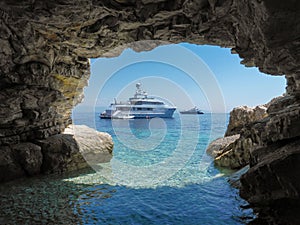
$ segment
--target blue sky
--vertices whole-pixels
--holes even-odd
[[[214,46],[201,46],[184,43],[177,45],[171,45],[161,46],[149,52],[145,52],[137,53],[129,49],[125,50],[119,57],[113,58],[100,58],[91,60],[91,77],[89,82],[89,86],[85,89],[85,98],[84,102],[77,106],[77,110],[85,110],[89,111],[98,106],[107,106],[115,97],[119,100],[126,100],[135,93],[135,84],[140,81],[144,88],[150,95],[159,97],[175,105],[180,109],[187,109],[195,105],[207,112],[228,112],[234,107],[241,105],[253,106],[266,103],[273,98],[285,92],[286,81],[283,76],[271,76],[259,72],[257,68],[247,68],[239,63],[241,60],[238,55],[230,53],[230,49],[222,48]]]

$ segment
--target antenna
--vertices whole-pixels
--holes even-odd
[[[139,90],[141,87],[141,83],[139,81],[136,85],[136,88]]]

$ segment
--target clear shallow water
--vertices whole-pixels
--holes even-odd
[[[218,171],[212,164],[212,159],[205,154],[205,150],[210,140],[223,136],[226,126],[227,115],[221,114],[212,116],[208,114],[194,116],[188,115],[183,116],[175,115],[174,119],[158,120],[101,120],[93,113],[74,113],[74,120],[75,124],[85,124],[98,130],[110,133],[115,141],[114,156],[110,163],[100,165],[96,168],[98,172],[87,170],[67,175],[60,176],[56,175],[13,182],[0,186],[1,199],[0,214],[0,224],[37,224],[41,223],[58,224],[217,224],[245,224],[249,218],[253,217],[252,210],[244,210],[240,206],[248,204],[238,197],[238,191],[229,185],[228,180],[232,171]]]

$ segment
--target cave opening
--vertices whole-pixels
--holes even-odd
[[[89,83],[84,90],[84,100],[76,106],[73,113],[84,111],[99,111],[110,104],[116,97],[120,95],[121,90],[125,91],[124,96],[120,96],[122,100],[129,98],[135,90],[122,90],[127,86],[131,83],[137,82],[147,77],[160,76],[175,82],[188,92],[192,100],[181,99],[179,102],[179,109],[184,109],[197,105],[207,112],[218,113],[228,113],[235,107],[245,105],[252,107],[265,104],[274,98],[285,94],[286,80],[283,75],[271,76],[261,72],[255,67],[246,67],[241,64],[241,60],[237,54],[232,54],[231,49],[216,46],[200,45],[185,43],[176,44],[161,46],[149,51],[144,51],[140,49],[136,52],[130,48],[123,51],[119,56],[90,59],[91,69],[91,74],[89,79]],[[168,64],[168,62],[163,62],[159,56],[163,54],[163,57],[168,58],[180,53],[178,49],[184,49],[193,55],[199,58],[199,64],[204,64],[210,71],[210,76],[213,76],[219,87],[225,102],[225,107],[212,110],[208,102],[207,97],[203,90],[196,90],[195,83],[189,74],[181,75],[186,71],[172,71],[172,67],[176,69],[180,69],[181,65],[172,64],[167,67],[163,67],[159,65],[161,63]],[[154,84],[161,81],[150,80],[146,88],[164,89],[164,81],[161,86]],[[180,55],[176,55],[178,61],[185,61]],[[208,81],[202,80],[206,86],[210,85]],[[155,70],[154,66],[162,68]],[[156,62],[149,65],[149,61]],[[202,70],[197,73],[201,76]],[[183,63],[189,64],[188,60]],[[179,96],[174,94],[177,98]],[[176,100],[170,99],[174,102]],[[188,102],[186,105],[184,101]]]
[[[71,122],[70,116],[73,108],[80,101],[89,76],[88,57],[112,57],[117,55],[123,50],[109,51],[116,46],[131,46],[138,51],[154,49],[164,41],[175,43],[188,41],[197,44],[208,44],[231,48],[233,53],[238,53],[244,65],[258,68],[266,74],[285,74],[288,86],[285,95],[272,101],[267,110],[268,115],[260,120],[245,124],[241,123],[233,124],[225,135],[234,134],[240,131],[243,135],[232,144],[227,156],[241,155],[238,149],[247,149],[251,167],[240,179],[240,196],[254,206],[267,206],[272,209],[266,215],[276,212],[280,217],[289,213],[280,213],[282,209],[299,208],[299,158],[300,109],[299,98],[299,2],[294,0],[280,3],[267,0],[251,1],[178,0],[140,1],[113,0],[97,1],[49,1],[45,4],[41,1],[4,1],[0,3],[1,81],[1,121],[0,142],[1,146],[0,165],[0,183],[22,177],[73,170],[87,166],[78,149],[73,134],[63,132]],[[108,180],[112,177],[127,184],[123,186],[106,186],[100,190],[75,185],[78,193],[70,198],[79,212],[95,212],[89,206],[99,202],[99,195],[104,206],[115,206],[118,213],[128,201],[137,200],[132,205],[142,208],[138,203],[157,197],[151,209],[159,209],[157,214],[150,210],[140,216],[158,224],[167,222],[147,216],[156,215],[167,219],[169,223],[195,224],[200,221],[218,224],[222,221],[238,223],[234,218],[250,218],[246,215],[226,209],[238,209],[242,202],[231,197],[237,195],[214,167],[200,167],[194,170],[195,161],[191,160],[186,161],[189,151],[182,151],[175,167],[175,171],[182,162],[188,162],[186,169],[179,170],[179,175],[171,176],[166,185],[154,192],[151,185],[171,174],[167,170],[150,167],[171,157],[173,152],[167,151],[177,134],[177,129],[169,137],[166,152],[145,151],[150,146],[137,141],[139,151],[131,151],[124,147],[124,154],[116,154],[112,162],[125,160],[135,168],[140,163],[149,170],[129,170],[137,176],[128,176],[126,168],[116,171],[115,167],[99,168],[105,170]],[[224,73],[224,67],[211,68],[216,85],[212,88],[203,82],[195,82],[203,87],[196,90],[188,83],[194,79],[171,78],[157,79],[162,73],[155,74],[157,82],[150,86],[146,86],[150,80],[137,77],[131,81],[141,81],[148,92],[156,88],[172,94],[168,85],[176,86],[176,94],[191,92],[187,98],[191,104],[186,106],[182,100],[178,107],[186,108],[196,105],[206,110],[203,118],[211,112],[227,112],[251,95],[251,106],[268,102],[272,98],[261,99],[265,94],[277,90],[270,78],[260,90],[263,80],[253,80],[241,74],[243,81],[226,79],[231,76],[217,76]],[[38,199],[33,202],[31,188],[21,189],[18,182],[15,188],[8,186],[2,209],[0,221],[4,223],[37,220],[42,221],[46,213],[40,213],[44,202],[38,200],[46,198],[49,193],[62,193],[48,189],[43,197],[38,195],[40,189],[34,192]],[[186,150],[189,145],[195,144],[195,160],[203,161],[196,156],[202,155],[210,137],[208,133],[201,134],[199,143],[193,143],[198,121],[189,120],[186,137],[192,137],[181,149]],[[118,222],[138,211],[134,208],[127,208],[121,216],[109,208],[103,208],[103,214],[89,215],[85,214],[87,223],[97,220],[114,218]],[[191,205],[198,205],[203,198],[200,182],[205,182],[205,187],[211,187],[211,193],[221,197],[214,206],[201,201],[204,211]],[[176,120],[163,123],[159,120],[150,120],[149,126],[160,144],[163,125],[176,127]],[[89,83],[97,86],[107,84],[97,95],[100,103],[105,103],[101,94],[114,90],[113,77],[106,82],[93,80],[93,75]],[[168,58],[182,62],[187,59],[191,64],[185,70],[197,70],[198,64],[180,54],[172,54]],[[85,128],[81,141],[95,147],[94,139]],[[142,124],[131,126],[140,137],[152,138],[151,133],[143,133]],[[102,139],[111,155],[113,146],[110,135],[101,133],[107,142]],[[63,208],[70,203],[68,194],[63,196],[62,206],[48,205],[49,209]],[[139,178],[137,185],[144,185],[142,189],[126,191],[133,184],[132,177]],[[94,111],[93,120],[99,123],[97,105],[94,101],[91,105]],[[139,40],[156,40],[148,44],[136,46],[129,44]],[[61,182],[56,186],[67,187],[61,184],[76,184],[82,180],[74,179]],[[64,217],[55,212],[46,218],[53,222],[57,216],[65,223]],[[127,89],[123,89],[118,97],[118,91],[107,97],[107,104],[117,94],[118,100]],[[219,126],[214,131],[216,136],[224,134],[225,126]],[[143,71],[152,72],[154,62],[148,62],[148,68]],[[124,133],[123,120],[119,120],[119,132]],[[24,209],[26,216],[13,214]],[[147,156],[145,161],[139,161],[141,153]],[[174,208],[158,208],[171,203]],[[116,150],[123,143],[116,139]],[[240,69],[236,68],[230,75],[237,75]],[[74,210],[73,204],[70,212],[72,223]],[[182,182],[188,182],[184,187],[175,186]],[[92,100],[86,88],[86,100]],[[129,144],[131,139],[125,136],[124,143]],[[36,207],[28,212],[28,203]],[[185,215],[173,209],[184,209]],[[261,78],[268,76],[259,74],[252,76]],[[223,88],[216,83],[228,83]],[[15,195],[19,200],[20,205],[15,204]],[[105,60],[108,66],[112,59],[100,59]],[[91,121],[83,113],[83,120]],[[98,177],[86,180],[99,181]],[[275,221],[285,225],[290,218],[283,222]],[[205,125],[213,123],[208,118]],[[216,55],[213,61],[221,61]],[[174,101],[181,100],[181,94]],[[79,118],[73,114],[74,121]],[[226,60],[225,66],[231,66]],[[28,193],[29,198],[23,202]],[[247,111],[246,106],[241,112]],[[236,111],[237,116],[243,116]],[[179,71],[173,70],[174,75]]]
[[[229,123],[240,124],[234,126],[245,126],[250,122],[254,122],[264,118],[268,116],[267,109],[272,99],[284,95],[286,83],[285,76],[270,76],[260,72],[256,67],[249,68],[241,64],[241,60],[237,54],[233,54],[229,48],[221,48],[216,46],[200,45],[185,43],[163,45],[150,50],[145,47],[145,42],[137,43],[133,47],[139,46],[134,50],[128,48],[121,51],[113,49],[105,54],[116,56],[90,59],[91,69],[91,75],[89,79],[89,84],[84,91],[84,101],[76,106],[72,113],[73,123],[77,125],[86,125],[96,130],[106,132],[113,136],[113,141],[125,139],[117,136],[116,122],[108,122],[100,116],[113,104],[121,104],[124,110],[124,105],[131,110],[144,110],[143,108],[128,106],[128,100],[134,96],[136,83],[140,83],[149,96],[155,96],[167,101],[171,105],[176,106],[175,118],[180,118],[181,112],[196,107],[209,116],[211,135],[207,142],[225,136],[237,135],[240,128],[235,127],[231,124],[227,127]],[[231,123],[229,120],[229,113],[236,107],[238,112],[241,106],[243,111],[251,111],[250,115],[239,115],[241,122],[232,122],[238,119],[233,116]],[[131,138],[137,142],[136,137],[140,135],[131,128],[136,126],[130,120],[127,125],[118,124],[123,128],[136,134],[133,136],[124,136],[127,140]],[[222,166],[237,169],[247,165],[249,158],[237,166]],[[151,134],[150,123],[146,122],[148,134],[140,137],[148,139]],[[201,124],[199,118],[194,124]],[[222,118],[214,115],[223,115]],[[150,151],[152,145],[148,144]],[[128,117],[129,111],[126,119],[133,119]],[[178,136],[176,141],[181,140]],[[214,129],[219,131],[213,133]],[[116,117],[110,120],[115,121]]]
[[[96,168],[107,181],[135,188],[157,188],[157,183],[168,188],[180,184],[184,186],[188,184],[207,185],[218,185],[214,177],[224,176],[224,180],[232,174],[234,170],[212,167],[211,160],[208,156],[203,156],[209,142],[224,135],[228,122],[228,114],[235,106],[246,105],[253,107],[267,103],[273,98],[282,95],[285,91],[286,81],[283,76],[270,76],[259,72],[257,68],[248,68],[240,64],[240,58],[236,55],[231,53],[230,49],[213,46],[202,46],[185,43],[161,46],[147,52],[136,52],[130,49],[125,49],[119,57],[110,58],[91,59],[91,75],[88,86],[85,90],[85,100],[73,110],[73,123],[78,124],[84,124],[103,132],[107,132],[112,135],[115,146],[114,151],[114,156],[108,168]],[[173,127],[173,121],[167,121],[165,128],[159,123],[152,122],[153,127],[149,128],[149,123],[142,120],[136,122],[128,120],[115,120],[111,122],[99,118],[100,113],[115,99],[124,101],[133,95],[136,82],[141,82],[149,94],[155,94],[176,104],[178,111],[196,105],[204,111],[204,115],[214,115],[215,125],[208,124],[212,121],[209,117],[199,117],[197,121],[188,119],[187,123],[190,127],[180,124],[182,129],[190,129],[187,135],[191,137],[187,142],[192,143],[192,139],[196,140],[195,146],[186,159],[184,155],[180,159],[185,162],[174,169],[174,165],[166,163],[162,168],[159,163],[172,157],[173,152],[168,150],[178,148],[173,143],[177,143],[181,136],[173,131],[172,135],[177,137],[172,139],[167,135]],[[222,98],[219,103],[224,105],[220,107],[212,106],[209,101],[216,96],[205,93],[204,84],[212,89],[218,87]],[[193,68],[200,77],[203,72],[208,72],[214,79],[200,79],[203,84],[197,86],[197,80],[191,74],[191,70],[185,71],[182,61]],[[150,135],[152,134],[162,135],[157,127],[167,129],[163,141]],[[252,218],[254,213],[250,210],[242,210],[242,214],[246,217]],[[235,191],[226,183],[221,184],[229,189],[220,191],[231,193]],[[188,93],[188,99],[180,98],[181,89]],[[194,61],[187,58],[188,54],[198,57],[200,61]],[[193,63],[197,62],[209,68],[209,70],[204,70]],[[170,175],[166,172],[166,168],[172,168],[176,173]],[[231,204],[247,204],[237,197],[237,201]],[[165,61],[160,57],[175,58],[175,61]],[[219,115],[225,115],[225,121],[220,119]],[[199,133],[195,134],[194,129],[200,129]],[[204,129],[210,129],[210,134],[206,133]],[[183,53],[182,49],[188,52],[187,56]],[[183,205],[192,203],[183,201]],[[217,82],[210,87],[210,82]],[[205,176],[203,171],[210,171]],[[201,126],[190,126],[197,123]],[[162,144],[165,140],[167,148]],[[113,179],[110,171],[114,171]],[[179,114],[174,116],[176,121]],[[223,195],[219,200],[224,201]],[[154,165],[158,168],[150,169]],[[144,167],[151,172],[145,171]],[[179,62],[177,66],[174,62]],[[162,193],[159,189],[158,193]]]

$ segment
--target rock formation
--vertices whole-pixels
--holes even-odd
[[[117,47],[116,55],[133,42],[140,40],[157,40],[147,47],[130,45],[136,50],[149,50],[164,41],[175,43],[183,41],[198,44],[209,44],[229,47],[243,59],[241,63],[247,66],[257,66],[260,71],[274,75],[285,75],[287,82],[286,96],[274,102],[268,108],[268,117],[248,129],[245,135],[250,137],[255,145],[250,151],[250,169],[242,178],[242,196],[254,205],[269,204],[273,202],[299,200],[299,170],[294,169],[299,165],[299,151],[298,146],[300,119],[300,81],[299,70],[300,2],[296,0],[281,1],[277,0],[151,0],[103,0],[99,1],[85,0],[72,1],[68,0],[53,1],[27,0],[22,1],[5,0],[0,2],[0,84],[1,88],[0,99],[1,103],[0,114],[0,133],[1,157],[0,161],[1,175],[9,170],[14,171],[19,176],[23,173],[34,174],[41,163],[40,154],[43,150],[35,144],[38,139],[45,139],[59,134],[71,123],[70,116],[72,107],[82,99],[82,91],[89,77],[89,58],[102,56],[111,49]],[[267,188],[261,184],[268,180],[277,182]],[[25,159],[17,165],[9,163],[17,159]],[[31,157],[33,152],[38,153]]]
[[[254,108],[246,106],[242,106],[234,108],[230,113],[230,117],[228,126],[226,131],[225,136],[229,136],[237,134],[240,134],[242,129],[248,125],[263,119],[268,116],[267,111],[267,107],[263,105],[259,106],[257,106]]]
[[[69,134],[73,136],[79,149],[80,155],[84,157],[85,161],[91,165],[91,166],[95,164],[109,162],[112,157],[113,147],[113,143],[112,138],[109,134],[102,132],[95,131],[95,130],[84,125],[74,125],[68,127],[64,132],[64,134]]]
[[[210,143],[206,150],[206,153],[211,156],[215,158],[216,157],[221,155],[225,152],[226,152],[228,148],[231,148],[231,144],[235,142],[236,140],[240,138],[240,134],[235,134],[237,135],[233,135],[225,137],[218,138]]]
[[[67,127],[64,133],[54,135],[45,139],[37,139],[34,144],[29,142],[19,143],[1,147],[0,166],[0,182],[6,181],[27,175],[31,176],[36,174],[45,173],[52,173],[57,172],[72,171],[88,167],[98,163],[109,162],[112,157],[113,142],[111,136],[106,133],[96,131],[86,126],[80,125]]]
[[[268,117],[267,109],[266,107],[271,103],[267,103],[267,104],[259,106],[253,107],[242,106],[234,108],[230,113],[230,117],[228,126],[224,138],[220,138],[215,141],[211,143],[207,150],[207,154],[208,153],[213,150],[216,154],[211,154],[214,158],[214,162],[216,166],[222,167],[226,167],[232,169],[239,169],[249,164],[250,156],[250,149],[256,147],[257,144],[252,138],[248,129]]]

